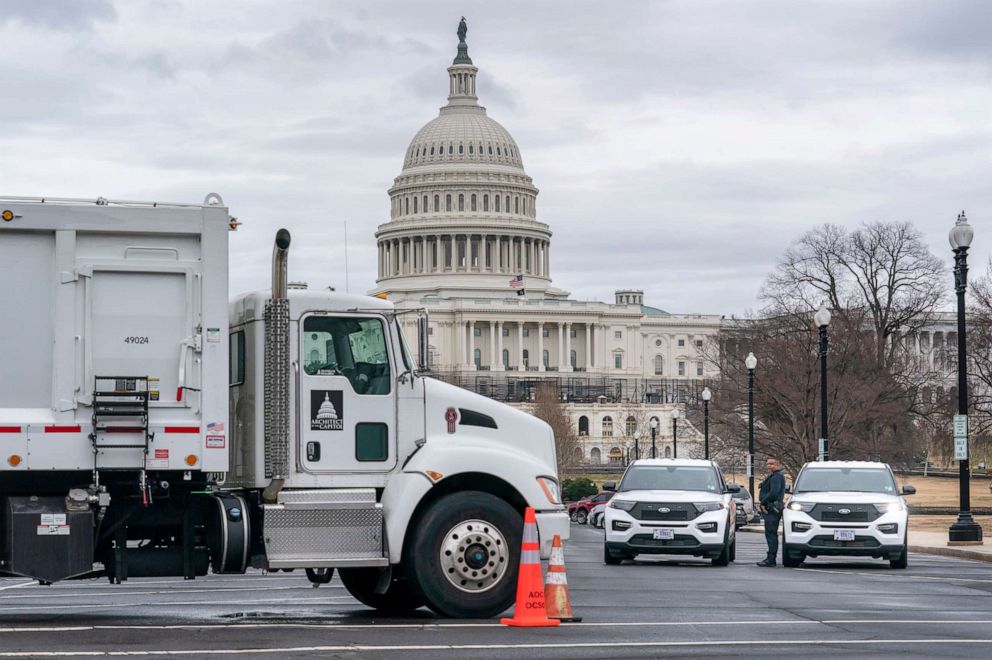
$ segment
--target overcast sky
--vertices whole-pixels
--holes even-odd
[[[245,225],[231,237],[232,293],[267,286],[273,231],[285,225],[294,235],[290,279],[345,289],[343,224],[348,223],[351,292],[375,286],[375,227],[388,219],[388,190],[411,137],[444,105],[459,16],[467,16],[469,52],[478,68],[479,101],[516,137],[527,170],[539,188],[538,215],[553,229],[552,272],[555,284],[581,299],[611,300],[615,288],[644,288],[647,302],[670,311],[730,314],[753,308],[760,283],[790,241],[819,222],[854,226],[865,220],[910,220],[923,231],[936,254],[950,261],[947,232],[962,207],[977,230],[971,263],[979,274],[992,252],[992,1],[737,1],[605,2],[221,1],[0,0],[0,194],[97,197],[194,202],[216,190]]]

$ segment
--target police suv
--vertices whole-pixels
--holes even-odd
[[[604,490],[615,490],[616,494],[606,506],[604,560],[606,564],[614,565],[640,554],[676,554],[710,558],[715,566],[725,566],[735,559],[735,505],[731,497],[741,487],[727,484],[718,466],[710,460],[678,459],[641,459],[629,464],[618,487],[610,481],[604,484]]]
[[[807,558],[823,555],[860,556],[888,559],[892,568],[903,569],[907,567],[907,535],[908,511],[902,496],[915,494],[916,488],[906,485],[900,493],[890,467],[885,463],[852,461],[808,462],[800,472],[791,490],[792,494],[783,515],[783,565],[796,568]]]

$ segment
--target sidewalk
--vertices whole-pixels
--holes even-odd
[[[992,562],[992,539],[987,539],[983,545],[977,546],[947,546],[947,532],[936,532],[914,531],[910,530],[909,535],[909,552],[915,552],[988,562]],[[750,524],[736,530],[740,532],[763,533],[765,529],[761,525]]]
[[[992,562],[992,543],[987,539],[983,545],[971,546],[947,546],[947,532],[926,532],[909,530],[909,551],[988,562]]]

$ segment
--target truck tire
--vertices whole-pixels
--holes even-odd
[[[462,491],[445,496],[433,503],[419,519],[407,537],[405,560],[411,585],[433,611],[454,618],[490,618],[508,609],[514,602],[523,528],[522,515],[507,502],[491,494],[475,491]]]
[[[413,590],[407,580],[393,579],[390,585],[384,594],[378,594],[374,591],[379,578],[379,570],[375,568],[338,568],[338,574],[347,591],[357,600],[365,605],[381,612],[395,614],[412,612],[426,604],[423,598]]]

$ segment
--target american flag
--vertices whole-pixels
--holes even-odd
[[[509,281],[510,287],[516,289],[522,289],[524,286],[524,280],[523,275],[518,275]]]

